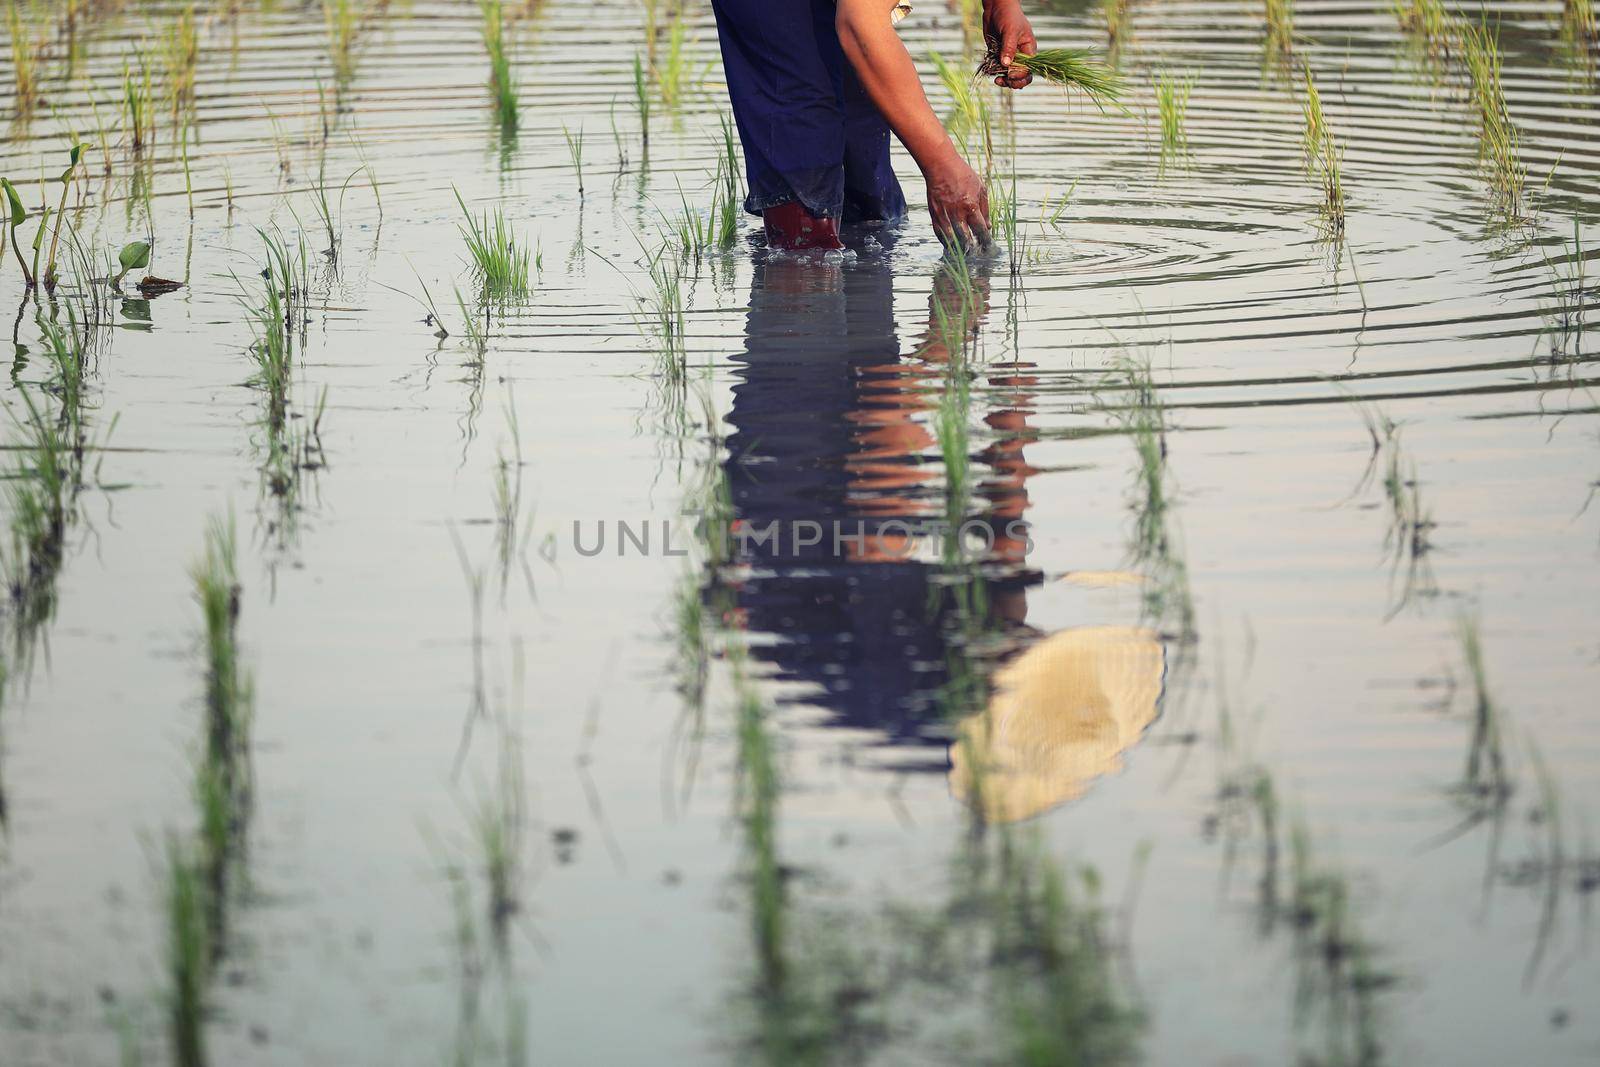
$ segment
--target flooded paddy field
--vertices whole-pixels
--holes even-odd
[[[981,51],[962,5],[926,0],[900,26],[942,116],[989,181],[1001,238],[992,254],[948,256],[929,227],[911,160],[897,156],[914,213],[824,259],[769,254],[729,158],[715,26],[706,3],[505,3],[500,93],[492,87],[493,10],[467,0],[7,3],[1,170],[17,193],[0,279],[13,353],[5,384],[4,695],[0,732],[0,1063],[1592,1063],[1600,1053],[1600,948],[1591,924],[1600,872],[1600,411],[1594,394],[1600,91],[1588,4],[1130,3],[1031,5],[1041,44],[1107,48],[1127,80],[1121,109],[1039,84],[1011,96],[965,78]]]

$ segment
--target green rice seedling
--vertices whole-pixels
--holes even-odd
[[[495,102],[496,114],[501,130],[505,132],[513,131],[518,127],[519,119],[518,87],[514,76],[506,33],[502,0],[480,0],[483,39],[490,61],[490,76],[489,87]]]
[[[1322,195],[1319,208],[1322,229],[1329,239],[1336,242],[1342,240],[1345,230],[1345,198],[1342,182],[1342,166],[1343,148],[1337,145],[1324,114],[1319,93],[1309,67],[1305,71],[1305,94],[1302,104],[1304,123],[1303,150],[1306,173],[1319,185]]]
[[[1156,75],[1155,88],[1162,135],[1161,150],[1161,165],[1163,169],[1171,161],[1187,160],[1190,151],[1187,129],[1187,109],[1195,78],[1191,76],[1182,78],[1166,73]]]
[[[167,1001],[169,1036],[175,1067],[204,1067],[208,1061],[204,1030],[212,950],[209,942],[207,889],[197,865],[188,848],[170,836],[166,843],[165,867],[166,957],[168,982]]]
[[[1020,225],[1019,210],[1018,180],[1013,157],[1009,183],[1003,178],[989,187],[992,223],[995,235],[1006,244],[1010,274],[1014,278],[1019,277],[1026,257],[1027,238]]]
[[[1480,160],[1489,178],[1496,206],[1508,221],[1521,217],[1527,173],[1520,156],[1520,135],[1508,112],[1501,79],[1501,56],[1496,37],[1485,22],[1469,23],[1460,26],[1463,60],[1469,75],[1469,96],[1478,121]]]
[[[1053,228],[1059,228],[1062,224],[1065,213],[1075,192],[1078,183],[1075,181],[1052,206],[1052,198],[1048,195],[1041,201],[1040,218],[1041,225],[1048,225]]]
[[[970,162],[979,163],[979,168],[986,178],[993,177],[993,149],[992,118],[986,96],[978,91],[976,79],[945,60],[943,56],[936,52],[930,54],[930,58],[952,102],[952,110],[944,121],[962,153]],[[975,155],[979,150],[982,154],[981,164]]]
[[[314,211],[323,228],[328,244],[322,253],[331,263],[337,261],[342,229],[342,208],[345,196],[351,182],[364,169],[359,167],[348,175],[338,190],[337,197],[332,196],[325,174],[325,157],[319,161],[318,175],[312,184],[309,193]]]
[[[524,295],[532,288],[532,257],[526,240],[519,241],[500,207],[495,208],[492,217],[487,210],[477,217],[472,214],[458,190],[453,190],[465,217],[465,224],[458,224],[458,229],[466,243],[485,300],[503,300]]]
[[[640,123],[643,155],[648,159],[652,97],[644,63],[636,52],[633,63],[633,83],[635,108]]]
[[[578,190],[581,200],[584,196],[583,160],[584,134],[581,123],[576,135],[563,123],[562,131],[568,149],[569,159],[573,167],[577,180]]]
[[[38,33],[31,32],[23,21],[20,3],[13,2],[7,6],[7,23],[12,58],[16,111],[18,117],[25,119],[31,116],[39,100],[39,76],[38,67],[48,43],[48,29],[42,26]]]
[[[359,7],[359,0],[322,0],[325,20],[329,41],[329,52],[336,76],[341,83],[350,81],[355,69],[355,51],[363,14]]]
[[[1267,61],[1275,64],[1285,62],[1294,53],[1294,19],[1293,0],[1264,0],[1264,23],[1265,29],[1264,48]]]
[[[26,418],[13,417],[20,435],[15,451],[19,461],[4,484],[10,518],[10,550],[3,561],[13,607],[23,619],[47,610],[53,602],[53,580],[61,565],[67,528],[74,515],[79,473],[72,461],[75,450],[61,423],[42,412],[27,391],[21,393]]]
[[[739,175],[738,154],[732,121],[726,114],[721,117],[722,149],[719,155],[717,181],[721,191],[717,204],[719,209],[717,245],[723,252],[731,249],[738,240],[738,227],[742,203]]]
[[[124,64],[122,106],[125,133],[134,152],[139,154],[148,145],[153,144],[155,135],[155,117],[153,105],[152,80],[148,66],[140,56],[137,76],[131,65]]]
[[[15,257],[22,272],[26,289],[32,290],[36,284],[36,278],[28,262],[23,256],[22,245],[17,236],[18,228],[28,219],[29,214],[17,190],[8,179],[0,177],[0,189],[4,194],[7,214],[6,223],[9,230],[10,241]]]
[[[1012,65],[1023,67],[1037,78],[1050,84],[1083,92],[1099,109],[1118,106],[1125,87],[1122,75],[1097,57],[1093,51],[1085,49],[1043,49],[1034,54],[1016,54]],[[999,63],[998,53],[991,48],[977,71],[982,76],[996,76],[1006,73],[1006,68]]]

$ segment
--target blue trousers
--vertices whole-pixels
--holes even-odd
[[[890,162],[889,129],[845,59],[835,30],[836,0],[712,0],[735,123],[744,149],[749,194],[744,207],[752,214],[798,200],[814,217],[838,218],[847,223],[897,219],[906,213],[906,203]]]

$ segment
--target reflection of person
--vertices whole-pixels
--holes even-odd
[[[912,59],[890,19],[910,6],[898,0],[713,0],[729,93],[745,156],[750,194],[745,208],[764,217],[769,243],[791,249],[840,248],[839,223],[889,221],[905,213],[905,202],[890,162],[888,136],[892,130],[916,162],[925,178],[930,216],[939,233],[968,241],[987,242],[989,222],[987,200],[982,181],[956,150],[924,93]],[[1016,53],[1036,51],[1032,30],[1018,0],[983,0],[985,35],[994,41],[1006,72],[995,79],[997,84],[1021,89],[1032,79],[1025,69],[1011,66]]]
[[[806,685],[805,701],[826,708],[834,723],[877,732],[897,741],[944,744],[929,728],[947,726],[939,712],[954,626],[951,588],[940,579],[935,540],[915,537],[946,512],[929,418],[945,376],[943,352],[932,331],[903,355],[894,320],[893,275],[882,256],[849,269],[782,261],[756,263],[744,353],[737,357],[726,475],[737,529],[756,532],[778,523],[779,539],[736,538],[734,605],[748,631],[776,639],[754,642],[754,654],[774,666],[778,678]],[[994,535],[979,582],[985,586],[986,628],[1018,637],[1025,621],[1025,588],[1037,579],[1026,567],[1024,520],[1028,394],[1019,386],[1004,394],[1005,408],[988,417],[999,438],[974,459],[981,476],[968,520]],[[825,531],[814,543],[801,545],[791,534],[797,524],[815,522]],[[986,310],[986,285],[978,278],[979,312]],[[835,541],[835,523],[848,534]]]

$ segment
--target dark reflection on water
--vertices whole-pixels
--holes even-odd
[[[778,523],[778,540],[736,539],[740,569],[732,600],[748,632],[777,639],[754,644],[779,679],[808,684],[807,701],[828,710],[832,724],[880,732],[896,743],[947,743],[938,727],[954,644],[970,642],[974,619],[960,619],[935,528],[947,515],[938,443],[929,429],[929,414],[937,405],[947,355],[933,328],[914,344],[903,344],[896,327],[894,257],[879,253],[848,267],[775,260],[755,265],[743,353],[737,356],[726,469],[736,529],[754,533]],[[961,602],[985,605],[976,627],[1001,647],[1015,647],[1026,635],[1026,589],[1040,580],[1026,559],[1028,394],[1021,388],[982,399],[993,440],[973,457],[977,491],[959,515],[979,597],[965,589]],[[1026,367],[983,368],[990,382],[1026,373]],[[809,522],[822,527],[816,545],[790,535]],[[979,277],[977,316],[988,311],[987,278]],[[946,767],[942,751],[929,767]],[[936,286],[933,301],[948,299]]]

